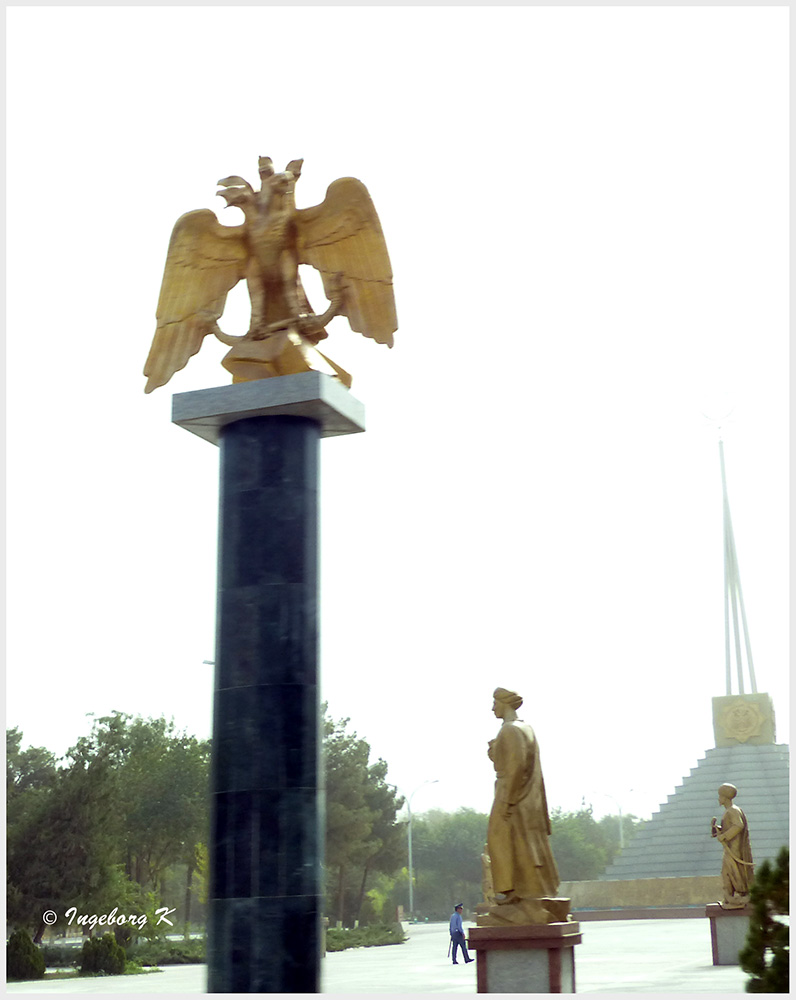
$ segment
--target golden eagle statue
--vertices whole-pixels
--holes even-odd
[[[291,161],[283,173],[275,173],[271,158],[259,158],[260,192],[256,192],[245,179],[233,175],[218,182],[227,204],[243,210],[243,225],[222,226],[213,212],[206,209],[189,212],[179,218],[171,236],[157,311],[157,327],[144,370],[147,393],[167,383],[199,350],[205,336],[212,333],[231,349],[221,363],[240,382],[328,367],[350,388],[351,377],[314,346],[328,335],[323,327],[338,313],[346,316],[351,328],[391,348],[397,324],[390,263],[379,219],[365,185],[351,177],[332,182],[322,203],[308,209],[295,209],[295,187],[304,160]],[[229,336],[217,327],[229,291],[242,279],[246,280],[251,301],[251,324],[245,336]],[[330,306],[321,316],[313,314],[298,274],[298,264],[309,264],[320,271]]]

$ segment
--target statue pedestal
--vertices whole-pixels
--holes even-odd
[[[745,945],[748,932],[751,908],[747,906],[740,908],[724,908],[718,903],[711,903],[706,906],[706,914],[710,922],[712,957],[714,965],[739,965],[739,953]]]
[[[172,421],[220,448],[218,601],[211,786],[210,878],[208,896],[208,993],[320,993],[323,834],[321,806],[322,785],[318,663],[318,474],[320,438],[364,431],[363,406],[329,376],[309,372],[174,395]]]
[[[520,926],[490,926],[470,928],[468,947],[477,952],[477,993],[575,993],[575,957],[574,946],[582,941],[579,922],[569,921],[556,923]]]

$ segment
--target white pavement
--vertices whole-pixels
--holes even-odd
[[[576,948],[576,980],[578,993],[645,994],[699,994],[744,995],[746,976],[737,966],[712,966],[709,923],[705,918],[673,920],[632,920],[582,923],[583,943]],[[410,925],[408,942],[404,945],[354,949],[328,954],[323,962],[323,993],[344,996],[359,993],[405,994],[476,993],[475,964],[454,966],[446,956],[448,941],[447,923]],[[176,966],[149,975],[7,984],[7,992],[47,995],[62,993],[91,993],[97,995],[173,993],[196,995],[206,991],[206,966]]]
[[[681,919],[608,921],[581,923],[583,942],[576,947],[576,987],[578,993],[688,993],[745,994],[746,975],[736,966],[713,967],[709,923],[706,918]],[[446,924],[423,924],[409,927],[410,938],[406,945],[344,951],[327,955],[324,966],[323,992],[342,995],[354,993],[476,993],[475,964],[453,966],[446,956],[448,933]]]

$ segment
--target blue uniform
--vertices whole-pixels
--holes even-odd
[[[453,964],[458,964],[457,959],[457,951],[460,946],[464,957],[465,963],[473,961],[469,956],[467,949],[461,914],[456,909],[450,919],[450,935],[452,943],[452,960]]]

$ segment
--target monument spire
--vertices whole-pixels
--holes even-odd
[[[723,440],[719,435],[719,452],[722,486],[723,520],[725,658],[726,692],[722,697],[713,697],[713,722],[717,747],[729,747],[744,744],[773,744],[775,740],[775,720],[773,704],[770,695],[758,692],[742,590],[728,495]],[[735,685],[737,690],[733,693],[733,661],[736,675]]]
[[[744,810],[753,828],[755,861],[775,860],[789,835],[789,746],[776,743],[775,712],[770,694],[757,692],[727,490],[723,443],[718,435],[723,504],[725,607],[726,694],[711,698],[715,744],[674,790],[599,879],[606,887],[603,899],[592,895],[583,904],[572,891],[574,907],[661,905],[665,884],[716,875],[715,840],[706,834],[704,822],[707,807],[715,803],[716,790],[743,786]],[[623,883],[650,893],[643,904],[640,895],[621,897]],[[744,691],[743,652],[745,648],[751,691]],[[733,653],[737,669],[738,693],[732,693]],[[733,849],[735,860],[750,861]]]
[[[725,644],[726,695],[732,695],[732,648],[734,647],[738,689],[738,694],[743,695],[745,691],[744,686],[743,656],[741,642],[742,636],[752,694],[757,693],[757,689],[749,633],[747,624],[727,489],[723,441],[719,438],[719,450],[722,484],[723,506],[724,568]],[[733,642],[731,645],[731,617]]]

